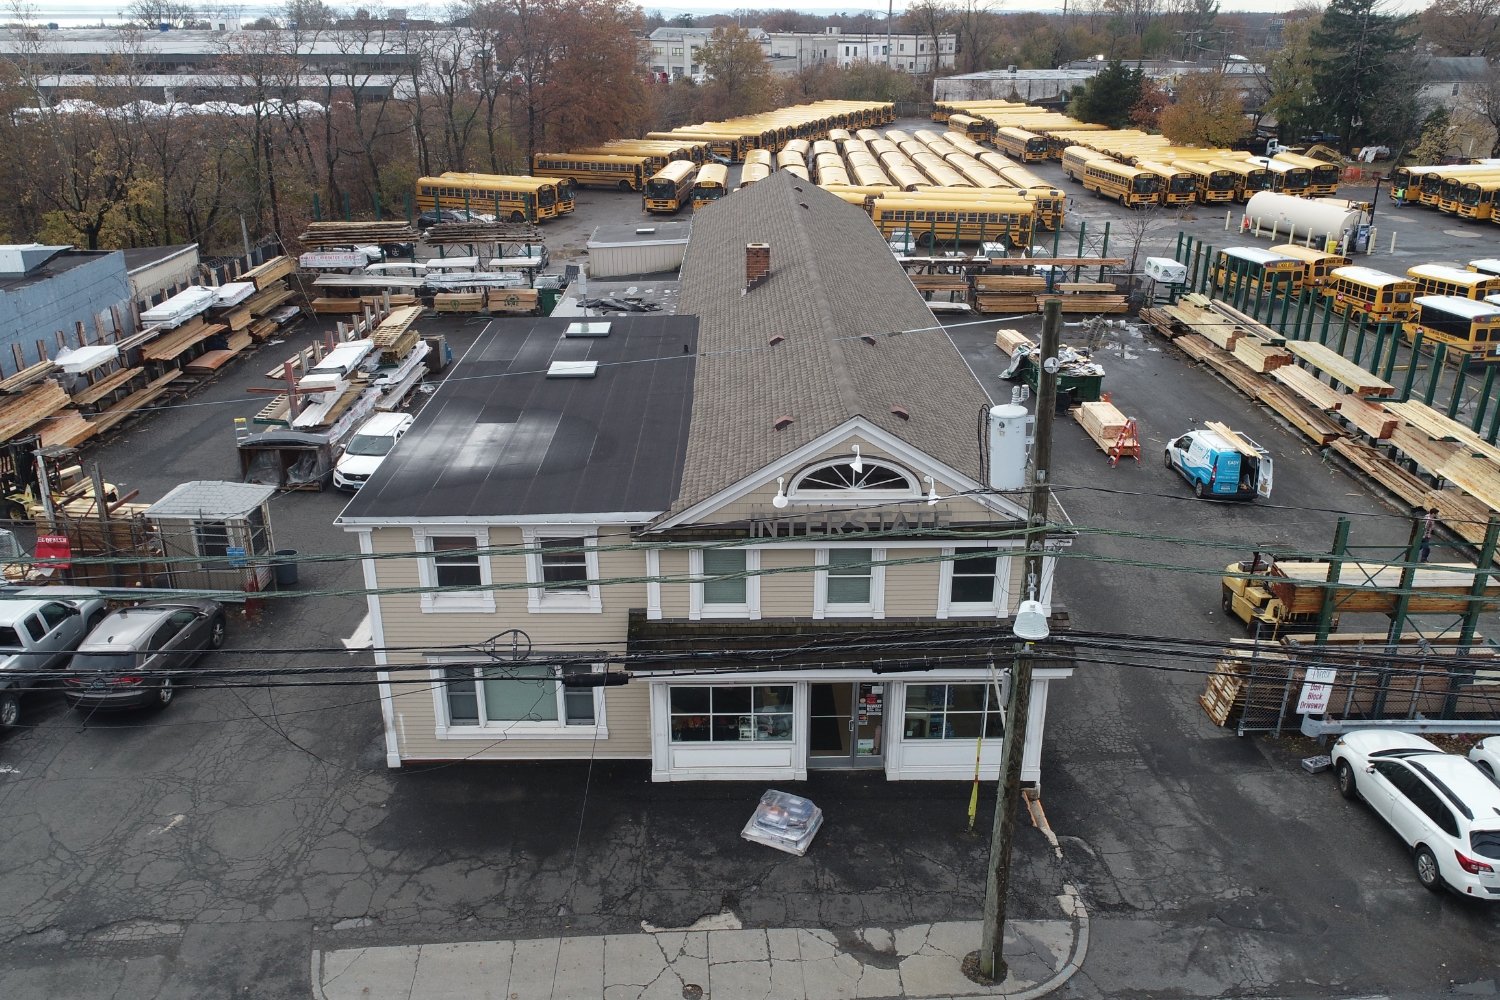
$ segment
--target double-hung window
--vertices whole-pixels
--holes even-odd
[[[523,539],[527,550],[528,610],[533,613],[566,612],[602,612],[596,535],[593,529],[561,529],[523,529]]]
[[[690,551],[690,574],[693,578],[689,617],[693,620],[704,618],[741,618],[756,619],[760,618],[759,551],[745,548],[709,548]]]
[[[425,554],[418,562],[420,586],[425,589],[420,598],[423,612],[493,612],[495,608],[493,591],[487,589],[491,584],[490,558],[485,551],[489,545],[488,529],[466,529],[417,529],[414,533],[417,549]]]
[[[847,616],[880,618],[884,616],[883,588],[884,580],[884,567],[876,564],[885,558],[884,550],[875,548],[840,548],[819,549],[814,612],[814,618]]]
[[[566,687],[562,682],[563,676],[594,672],[603,668],[587,664],[557,667],[516,663],[499,663],[483,666],[438,666],[441,735],[469,735],[465,730],[481,731],[489,736],[500,730],[520,738],[531,736],[603,736],[603,687]]]
[[[944,549],[939,581],[938,618],[985,617],[1000,617],[1006,614],[1008,576],[1010,559],[992,547],[959,547]]]

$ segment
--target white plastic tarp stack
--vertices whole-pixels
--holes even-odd
[[[768,790],[761,798],[752,816],[742,831],[742,838],[800,857],[804,855],[823,822],[823,812],[806,798],[775,790]]]

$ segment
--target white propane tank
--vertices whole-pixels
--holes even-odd
[[[1310,236],[1316,239],[1331,236],[1342,243],[1357,230],[1363,219],[1363,213],[1356,208],[1343,207],[1323,201],[1271,192],[1257,192],[1246,202],[1245,215],[1251,228],[1259,228],[1263,234],[1275,233],[1292,241]]]
[[[1026,472],[1032,417],[1024,406],[1012,403],[993,406],[989,409],[988,448],[989,453],[988,474],[988,485],[991,490],[1006,491],[1023,489],[1026,485]]]

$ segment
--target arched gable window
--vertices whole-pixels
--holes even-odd
[[[861,458],[858,472],[848,458],[814,464],[793,477],[788,497],[795,500],[853,502],[909,499],[921,496],[916,477],[905,470],[881,460]]]

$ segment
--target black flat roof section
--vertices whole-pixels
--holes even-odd
[[[427,403],[411,429],[344,510],[343,519],[400,520],[438,518],[501,518],[523,516],[665,511],[672,504],[679,487],[688,438],[697,347],[697,318],[654,315],[600,318],[514,319],[492,321]],[[556,362],[597,361],[593,377],[548,377],[549,366]],[[608,336],[565,337],[571,323],[609,323]]]

